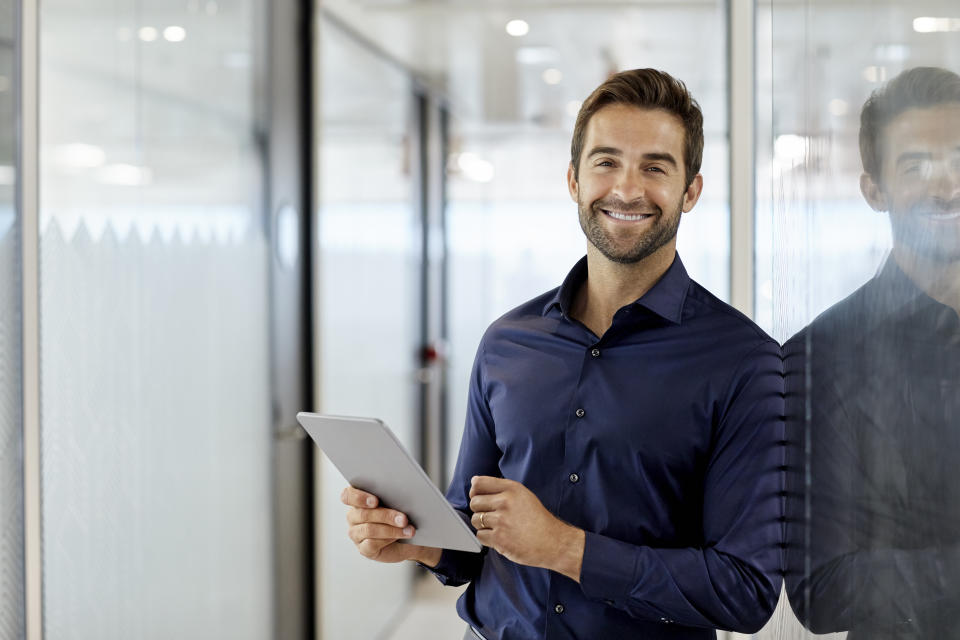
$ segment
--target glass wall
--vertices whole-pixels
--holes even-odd
[[[317,132],[317,254],[318,274],[317,321],[319,357],[319,385],[317,403],[323,413],[377,417],[385,422],[411,452],[417,452],[417,357],[420,332],[419,248],[420,219],[414,146],[418,136],[410,76],[324,18],[318,23],[319,94]],[[347,482],[324,457],[320,473],[319,622],[322,638],[365,639],[380,636],[406,603],[412,575],[409,567],[373,563],[360,556],[346,534],[345,508],[338,498]]]
[[[16,204],[17,156],[15,58],[16,18],[13,0],[0,0],[0,640],[20,638],[24,632],[23,513],[21,390],[21,351],[20,342],[21,310],[19,215]]]
[[[768,3],[771,52],[767,86],[760,87],[768,152],[758,167],[759,188],[757,297],[759,322],[785,345],[788,411],[787,562],[786,588],[795,618],[782,609],[764,637],[917,638],[955,638],[960,607],[960,487],[954,474],[960,459],[960,94],[960,9],[956,2],[846,2],[811,0]]]
[[[264,231],[261,157],[256,135],[260,126],[255,92],[260,81],[253,61],[260,55],[266,4],[258,0],[169,2],[140,0],[82,3],[54,0],[41,4],[40,64],[41,406],[44,638],[264,638],[273,634],[273,594],[268,289],[268,249]]]

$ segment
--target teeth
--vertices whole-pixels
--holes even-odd
[[[616,219],[628,221],[632,221],[639,220],[645,218],[649,216],[649,214],[626,214],[608,210],[604,210],[607,214]]]
[[[927,217],[939,220],[952,220],[960,217],[960,211],[956,212],[928,214],[927,213]]]

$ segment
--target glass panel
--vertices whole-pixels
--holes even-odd
[[[447,210],[449,246],[449,348],[448,474],[453,472],[466,410],[467,386],[476,347],[487,325],[509,309],[560,284],[572,265],[585,253],[585,241],[577,220],[576,206],[567,193],[566,176],[574,122],[581,101],[613,71],[646,66],[663,69],[685,82],[704,112],[705,146],[701,171],[705,180],[704,193],[693,211],[684,215],[678,237],[678,250],[690,275],[722,299],[729,298],[729,231],[726,36],[725,1],[683,4],[659,3],[631,9],[619,4],[592,6],[583,3],[532,13],[536,36],[528,39],[483,34],[484,49],[475,49],[477,72],[453,74],[450,81],[456,94],[484,96],[480,113],[454,110],[451,153],[448,165],[449,203]],[[609,42],[598,46],[596,55],[585,55],[591,34],[610,34]],[[452,51],[461,67],[472,51],[464,47]],[[677,32],[698,33],[696,51]],[[570,25],[576,25],[577,37],[570,37]]]
[[[15,37],[16,19],[12,0],[0,0],[0,638],[19,638],[24,634],[23,513],[21,390],[21,349],[20,345],[21,309],[19,215],[16,205],[16,144]]]
[[[359,44],[326,20],[321,20],[319,39],[320,96],[318,196],[319,284],[318,316],[320,360],[320,409],[327,413],[376,417],[384,420],[410,451],[416,452],[416,362],[419,330],[419,213],[416,206],[411,143],[417,136],[412,111],[412,87],[408,76]],[[410,576],[409,568],[378,564],[360,557],[346,534],[345,509],[338,498],[347,481],[323,458],[321,489],[321,609],[318,613],[324,638],[378,638],[405,602]],[[362,607],[355,598],[358,593],[364,593]]]
[[[783,610],[763,637],[936,638],[955,637],[960,606],[960,496],[955,472],[960,459],[960,157],[960,8],[955,1],[871,2],[808,1],[771,3],[772,60],[769,77],[768,158],[759,167],[758,183],[770,185],[758,214],[758,255],[758,305],[762,325],[785,342],[789,433],[787,589],[800,622]]]
[[[272,633],[271,458],[268,339],[268,251],[262,220],[261,172],[254,114],[254,47],[264,23],[262,1],[168,3],[160,0],[86,3],[52,0],[41,6],[41,355],[44,614],[45,638],[265,638]]]

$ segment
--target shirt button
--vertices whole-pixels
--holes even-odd
[[[579,418],[580,418],[584,417],[585,413],[584,409],[580,408],[578,408],[575,413],[575,415]]]
[[[557,614],[561,614],[563,613],[565,609],[563,605],[559,603],[555,605],[554,610]]]
[[[572,483],[577,483],[579,480],[579,475],[575,473],[571,473],[569,477],[569,481]]]
[[[593,348],[591,351],[591,355],[594,357],[599,357],[600,355],[600,350],[596,348]]]

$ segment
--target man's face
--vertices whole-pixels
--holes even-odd
[[[684,131],[681,120],[667,111],[616,104],[603,107],[588,122],[578,175],[575,179],[572,165],[568,171],[568,185],[571,196],[578,204],[580,224],[589,242],[607,259],[622,264],[636,263],[662,249],[673,252],[681,213],[690,210],[699,198],[703,178],[698,174],[688,188],[686,184],[683,153]]]
[[[895,245],[913,252],[918,256],[941,262],[960,262],[960,103],[926,108],[915,108],[904,112],[891,121],[884,130],[881,185],[872,185],[868,177],[863,187],[864,193],[874,208],[889,211]]]

